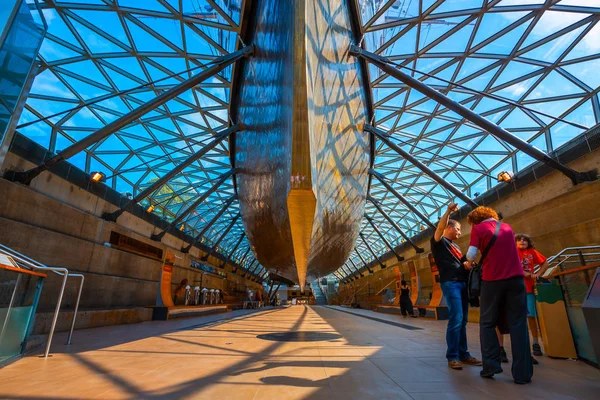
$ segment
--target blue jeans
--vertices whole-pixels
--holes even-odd
[[[449,318],[446,335],[447,349],[446,358],[449,360],[462,360],[471,357],[468,349],[466,331],[466,327],[468,320],[468,298],[466,282],[460,281],[448,281],[440,283],[444,297],[448,307]]]

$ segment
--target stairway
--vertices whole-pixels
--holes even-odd
[[[311,288],[313,293],[315,297],[315,305],[327,305],[327,299],[325,295],[323,293],[318,283],[318,281],[315,281],[311,283]]]

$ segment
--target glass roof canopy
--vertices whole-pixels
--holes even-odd
[[[598,123],[600,118],[600,76],[595,72],[600,66],[600,4],[597,0],[544,1],[540,0],[397,0],[359,0],[365,48],[410,69],[402,69],[547,153],[555,150]],[[501,171],[517,172],[532,164],[535,160],[501,141],[369,64],[375,118],[373,125],[392,134],[391,140],[412,154],[471,198],[483,193],[497,184],[497,176]],[[376,150],[375,169],[386,177],[388,183],[435,223],[450,201],[462,202],[380,142]],[[428,226],[394,197],[377,179],[372,179],[371,194],[410,238]],[[368,201],[366,210],[393,246],[404,241]],[[362,229],[377,255],[389,251],[365,219]],[[356,246],[362,254],[371,254],[359,239]],[[354,263],[361,268],[362,263],[355,254]],[[457,88],[448,82],[462,85]],[[485,97],[482,92],[497,98]],[[500,101],[498,97],[512,102]]]
[[[408,72],[546,152],[553,151],[599,122],[600,60],[600,7],[596,0],[539,1],[535,0],[353,0],[358,2],[365,49],[388,57]],[[71,0],[40,3],[49,29],[39,54],[41,65],[21,119],[19,132],[56,153],[199,71],[214,58],[237,50],[243,0]],[[494,187],[499,171],[517,172],[535,161],[387,75],[369,65],[375,119],[372,124],[393,134],[391,139],[471,197]],[[105,172],[108,185],[124,194],[135,194],[151,184],[228,126],[232,67],[206,81],[69,160],[82,170]],[[211,185],[211,181],[230,169],[227,142],[223,142],[196,163],[185,169],[141,204],[170,222]],[[453,196],[380,142],[376,150],[375,169],[433,222]],[[409,237],[419,233],[424,222],[400,203],[374,178],[370,193]],[[234,192],[231,178],[184,220],[181,228],[195,237]],[[203,243],[212,247],[240,209],[235,201],[204,237]],[[369,201],[366,210],[392,245],[399,245],[402,237],[388,224]],[[227,257],[244,231],[240,218],[217,249]],[[365,219],[362,232],[378,255],[389,251]],[[250,246],[245,238],[230,259],[239,262]],[[369,254],[360,237],[356,245],[363,255]],[[251,252],[242,265],[247,267],[254,262]],[[359,267],[363,264],[355,253],[353,260]]]

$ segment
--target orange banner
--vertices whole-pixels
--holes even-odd
[[[161,270],[161,275],[159,283],[159,296],[157,296],[157,306],[173,307],[174,305],[171,289],[173,266],[175,259],[174,254],[168,252]]]

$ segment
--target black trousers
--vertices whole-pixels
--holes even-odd
[[[531,352],[529,342],[529,335],[527,323],[527,309],[525,285],[522,277],[516,277],[497,281],[482,281],[480,304],[481,309],[480,320],[480,337],[483,366],[483,370],[492,372],[501,369],[500,347],[495,330],[498,324],[504,312],[510,334],[513,362],[511,371],[514,380],[521,382],[529,382],[533,374],[533,366],[531,360]]]
[[[412,303],[409,296],[400,296],[400,302],[399,300],[401,310],[401,314],[405,316],[408,315],[414,315],[414,312]]]

